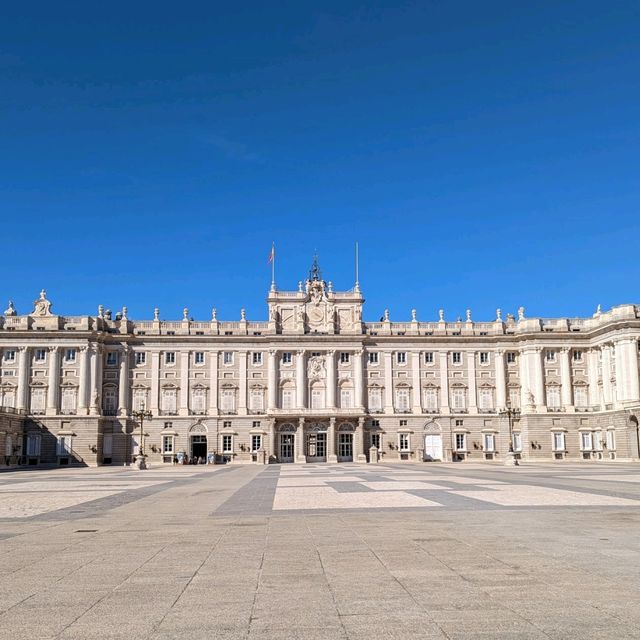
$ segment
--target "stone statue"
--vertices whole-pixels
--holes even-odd
[[[272,322],[277,322],[277,319],[278,313],[275,307],[270,307],[269,312],[269,320]]]
[[[46,292],[43,288],[40,293],[39,297],[34,303],[34,310],[33,315],[42,316],[47,316],[51,315],[51,303],[46,297]]]
[[[384,314],[384,321],[389,323],[390,319],[389,309],[385,309]]]
[[[445,318],[444,317],[444,310],[442,309],[440,309],[438,313],[439,317],[439,322],[444,322]]]
[[[471,322],[472,320],[471,315],[471,311],[472,310],[468,309],[466,311],[466,322]]]
[[[596,310],[594,314],[594,317],[596,317],[602,314],[601,305],[602,304],[598,304]]]
[[[333,286],[332,281],[329,281],[328,284],[328,292],[331,293],[333,292]]]
[[[188,320],[188,316],[189,310],[186,306],[184,309],[183,307],[183,318],[184,320]]]
[[[241,310],[241,321],[246,321],[246,311],[243,307]]]
[[[159,308],[155,307],[157,308],[154,308],[154,321],[158,321],[159,319]]]
[[[128,308],[125,306],[123,306],[121,314],[121,320],[125,320],[126,322],[127,318]]]
[[[99,318],[103,318],[104,316],[104,307],[103,305],[99,305],[98,308],[98,316]]]
[[[521,305],[518,309],[518,321],[521,321],[525,319],[525,308],[522,306]]]
[[[413,322],[417,322],[417,313],[416,309],[412,309],[411,312],[411,321]]]
[[[12,300],[9,300],[9,305],[7,309],[6,311],[5,309],[4,315],[8,317],[17,315],[17,313]]]
[[[303,285],[302,281],[299,281],[298,284],[298,292],[303,293]]]
[[[527,396],[527,400],[529,405],[531,406],[535,406],[535,397],[533,393],[529,390],[528,389]]]
[[[499,308],[497,309],[496,310],[496,321],[502,321],[502,316],[501,309]]]
[[[214,308],[212,308],[212,313],[211,320],[215,322],[217,321],[217,310],[214,306]]]

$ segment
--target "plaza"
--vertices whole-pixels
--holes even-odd
[[[30,470],[0,474],[0,639],[187,638],[353,639],[380,638],[507,639],[640,638],[639,554],[640,493],[637,465],[618,462],[595,466],[585,463],[523,463],[519,468],[482,464],[354,464],[170,466],[157,464],[145,472],[119,467]]]

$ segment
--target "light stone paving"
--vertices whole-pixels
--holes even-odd
[[[359,640],[433,638],[452,640],[592,640],[640,638],[640,537],[640,483],[629,481],[640,474],[639,466],[527,465],[515,468],[474,465],[346,465],[233,466],[190,468],[164,467],[141,473],[130,469],[67,469],[0,474],[0,501],[10,498],[25,515],[0,519],[0,640],[175,639]],[[35,495],[46,510],[27,514]],[[82,502],[68,505],[62,499],[82,496]]]

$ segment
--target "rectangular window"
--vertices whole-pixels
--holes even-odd
[[[396,358],[397,364],[402,365],[406,364],[406,352],[397,352],[396,354]]]
[[[489,362],[489,353],[487,352],[480,352],[479,357],[480,364],[488,364]]]
[[[350,353],[348,352],[340,352],[340,363],[343,364],[349,364],[350,360]]]
[[[233,352],[230,352],[227,351],[223,352],[223,364],[228,365],[232,365],[234,360],[233,356],[234,356]]]
[[[27,438],[27,456],[31,456],[35,457],[40,455],[41,447],[41,438],[40,434],[29,434]]]
[[[45,404],[46,394],[45,389],[39,388],[34,388],[31,392],[31,413],[39,415],[45,413]]]
[[[592,432],[581,432],[581,451],[591,451],[593,447],[592,444]]]
[[[370,446],[380,450],[381,444],[381,439],[380,441],[381,434],[379,433],[371,433],[370,436]]]
[[[425,409],[430,410],[436,410],[438,407],[438,396],[437,389],[433,388],[426,388],[424,391],[424,405]]]
[[[282,392],[282,409],[291,409],[293,406],[293,391],[289,389],[284,389]]]
[[[172,454],[174,451],[174,436],[170,435],[164,435],[162,438],[162,450],[163,454]]]
[[[313,389],[311,395],[311,409],[324,409],[324,391],[321,389]]]
[[[36,349],[35,352],[35,361],[40,362],[44,362],[46,359],[46,350],[44,349]]]
[[[133,409],[136,411],[141,411],[145,409],[147,392],[146,389],[138,388],[133,390]]]
[[[403,412],[409,410],[409,389],[401,388],[396,390],[396,407],[397,411]]]
[[[508,364],[512,364],[516,362],[516,352],[515,352],[509,351],[511,352],[507,352],[506,357],[507,355],[507,362]]]
[[[372,411],[380,411],[382,408],[382,396],[380,388],[376,387],[369,389],[369,409]]]
[[[399,450],[405,452],[410,450],[410,438],[409,434],[404,433],[400,433],[402,434],[399,434]]]
[[[146,352],[136,352],[135,357],[135,361],[136,365],[142,365],[146,364]]]
[[[166,352],[165,355],[165,364],[175,364],[175,352]]]
[[[197,415],[201,415],[205,413],[206,397],[206,390],[202,388],[197,388],[192,390],[192,409],[193,413]]]
[[[459,388],[452,391],[452,408],[455,410],[466,410],[466,396],[465,389]]]
[[[351,389],[341,389],[341,395],[340,393],[341,401],[341,408],[345,408],[348,409],[352,408],[352,393]]]
[[[368,355],[368,363],[373,365],[377,365],[379,362],[379,356],[378,352],[369,352]]]
[[[583,360],[583,351],[581,350],[573,350],[573,361],[576,362],[582,362]]]
[[[509,388],[509,400],[511,408],[520,408],[520,390],[516,388]]]
[[[484,451],[491,453],[495,451],[495,435],[486,433],[484,435]]]
[[[251,437],[251,448],[252,452],[256,452],[262,449],[262,435],[258,434],[253,434]]]
[[[547,407],[550,408],[556,409],[561,407],[560,396],[560,388],[557,386],[547,387]]]
[[[615,438],[615,433],[614,429],[609,429],[606,433],[606,445],[608,450],[611,451],[615,451],[616,447]]]
[[[226,429],[231,429],[232,427],[232,422],[230,421],[223,421],[223,428]]]
[[[161,399],[162,397],[162,410],[165,414],[170,415],[175,415],[177,412],[177,389],[163,389]]]
[[[117,352],[112,351],[108,351],[106,355],[106,364],[109,366],[113,366],[117,365]]]
[[[233,453],[233,436],[230,434],[223,434],[222,439],[222,447],[223,453]]]
[[[75,362],[76,360],[76,349],[72,348],[70,349],[66,349],[65,354],[65,358],[64,358],[66,362]]]
[[[588,395],[587,388],[583,386],[578,386],[574,388],[574,400],[576,408],[586,408],[588,405]]]
[[[554,451],[558,451],[561,452],[565,451],[565,436],[564,432],[553,432],[553,443]]]
[[[547,350],[545,353],[545,358],[547,362],[555,362],[556,360],[556,351],[552,350]]]
[[[282,355],[282,364],[283,364],[287,365],[292,363],[292,353],[290,352],[283,352]]]
[[[456,433],[455,436],[455,443],[456,451],[466,451],[466,434],[460,433]]]
[[[425,363],[428,364],[433,364],[434,360],[434,356],[433,352],[427,352],[423,355],[425,355]]]
[[[231,389],[224,389],[222,392],[222,411],[235,411],[235,390]]]
[[[264,394],[262,389],[252,389],[250,395],[250,409],[253,411],[257,411],[262,412],[264,408]]]
[[[480,409],[485,410],[493,410],[493,390],[489,388],[481,388],[479,392],[479,399]]]
[[[252,355],[252,364],[255,365],[262,365],[263,360],[263,356],[262,352],[253,352]]]
[[[515,432],[513,433],[512,434],[512,441],[513,451],[516,452],[522,452],[522,438],[520,433],[519,432]]]
[[[75,388],[63,388],[61,396],[61,410],[62,414],[68,415],[76,413],[76,402],[77,394]]]
[[[16,351],[14,350],[6,350],[4,353],[4,360],[7,362],[14,362],[16,359]]]
[[[199,365],[204,364],[205,359],[204,361],[205,356],[204,352],[195,352],[194,355],[194,364]]]
[[[452,360],[453,364],[460,364],[461,362],[461,352],[453,352],[452,355]]]

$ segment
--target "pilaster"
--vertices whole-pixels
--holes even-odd
[[[419,351],[415,351],[411,353],[412,363],[411,362],[412,370],[412,405],[414,414],[422,414],[420,376],[420,367],[421,355]]]
[[[476,370],[476,366],[475,359],[476,355],[474,351],[467,351],[467,359],[469,398],[469,414],[478,414],[477,403],[477,393]]]
[[[306,370],[305,372],[306,363],[305,350],[298,350],[296,354],[296,407],[303,410],[306,406],[305,402],[306,394],[305,395],[306,387]]]
[[[60,382],[60,362],[59,358],[60,354],[59,347],[54,346],[49,348],[49,360],[48,383],[46,414],[49,415],[55,415],[59,412],[58,405],[58,398]]]
[[[189,376],[190,354],[190,350],[184,350],[180,352],[180,386],[179,399],[178,414],[181,416],[189,416]]]
[[[326,401],[326,405],[328,409],[334,409],[336,406],[336,369],[335,350],[327,350],[325,359],[326,365],[327,378]]]
[[[304,431],[304,427],[305,419],[301,417],[298,422],[298,427],[295,436],[295,463],[306,463],[306,458],[304,454],[304,440],[305,436]]]
[[[329,425],[327,433],[327,463],[337,463],[336,442],[336,430],[335,432],[336,418],[332,416],[329,421]]]
[[[119,379],[119,394],[118,398],[119,416],[127,416],[129,408],[128,404],[130,383],[129,380],[129,363],[130,351],[128,346],[124,345],[121,355]]]

